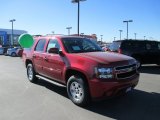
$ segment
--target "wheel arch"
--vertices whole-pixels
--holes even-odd
[[[27,69],[27,65],[30,63],[33,64],[31,60],[27,59],[25,62],[25,65]]]
[[[87,77],[84,73],[77,70],[72,69],[68,69],[66,72],[65,77],[65,82],[67,83],[68,80],[70,76],[74,75],[78,75],[82,77],[85,81],[86,82],[88,87],[89,87],[88,81]]]

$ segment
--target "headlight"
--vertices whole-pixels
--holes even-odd
[[[113,68],[100,68],[96,67],[95,69],[95,73],[97,78],[108,79],[114,78],[113,77]]]
[[[136,64],[137,70],[141,65],[141,64],[138,60],[134,59],[134,63]]]

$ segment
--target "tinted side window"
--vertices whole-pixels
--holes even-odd
[[[160,49],[160,45],[156,42],[150,42],[146,43],[146,49],[148,50],[152,49],[150,50],[156,50]]]
[[[53,39],[49,40],[49,41],[46,52],[48,52],[50,48],[56,48],[60,49],[60,46],[57,40],[51,40]]]
[[[151,44],[147,43],[146,45],[146,49],[149,50],[151,49]]]
[[[121,46],[121,48],[126,49],[124,50],[129,49],[133,47],[133,44],[130,42],[123,42]]]
[[[45,39],[40,39],[42,40],[39,40],[35,49],[35,51],[42,52],[43,52],[46,41]]]
[[[127,42],[123,42],[122,47],[121,45],[122,49],[127,50],[144,50],[145,48],[145,44],[143,42],[139,41],[125,41]]]

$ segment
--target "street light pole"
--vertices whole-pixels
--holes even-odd
[[[114,42],[116,39],[116,37],[114,37]]]
[[[77,29],[78,37],[79,35],[79,21],[80,15],[79,17],[80,13],[80,0],[78,0],[78,20],[77,23],[78,23],[77,27],[78,25]]]
[[[55,32],[53,30],[52,32],[53,36]]]
[[[85,0],[72,0],[72,3],[78,3],[78,18],[77,22],[78,20],[77,25],[77,33],[79,37],[79,25],[80,13],[80,1],[87,1]]]
[[[135,41],[136,39],[136,37],[137,33],[134,33],[135,37]]]
[[[120,41],[121,39],[121,34],[123,30],[119,30],[120,34]]]
[[[122,22],[127,23],[127,41],[128,39],[128,24],[129,22],[133,22],[133,20],[126,20],[128,21],[124,21]]]
[[[99,35],[101,36],[101,45],[102,43],[102,39],[103,35]]]
[[[12,23],[12,33],[11,37],[10,46],[14,45],[13,44],[13,22],[17,20],[13,19],[12,20],[8,21]]]
[[[145,37],[144,35],[144,41],[145,39],[146,35]]]
[[[72,29],[72,27],[66,27],[67,30],[68,28],[68,35],[70,35],[70,29]]]

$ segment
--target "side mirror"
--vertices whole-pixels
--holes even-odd
[[[59,54],[59,49],[57,48],[50,48],[48,51],[48,53]]]

